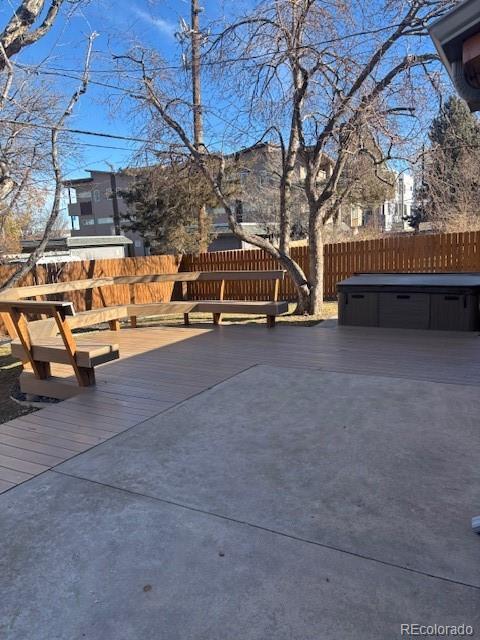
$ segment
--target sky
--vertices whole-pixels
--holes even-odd
[[[67,19],[64,14],[46,37],[17,56],[16,61],[23,64],[42,64],[42,70],[55,75],[47,76],[51,81],[57,83],[57,89],[67,97],[78,85],[78,81],[62,75],[78,76],[81,71],[87,36],[93,31],[99,32],[95,44],[91,73],[91,82],[86,95],[82,97],[66,126],[73,128],[91,130],[127,137],[140,135],[128,110],[108,99],[112,91],[95,83],[117,84],[118,80],[112,72],[112,55],[125,53],[136,41],[156,50],[169,65],[177,66],[181,64],[181,49],[174,34],[179,31],[182,17],[188,24],[190,17],[190,0],[91,0]],[[64,162],[64,176],[70,178],[86,176],[85,170],[90,169],[110,170],[125,167],[131,162],[133,153],[142,143],[81,135],[75,135],[82,154],[67,158]],[[229,12],[239,15],[251,5],[255,5],[255,0],[203,0],[202,20],[204,24]],[[15,7],[18,0],[4,0],[0,5],[0,28]],[[208,122],[205,129],[213,145],[219,137],[215,129],[215,122]],[[222,103],[219,97],[218,109],[220,118]],[[209,87],[204,85],[204,93],[209,92]],[[218,131],[223,125],[217,120]]]
[[[66,126],[71,128],[93,130],[117,135],[139,137],[128,111],[109,104],[108,95],[112,93],[108,88],[97,86],[96,82],[117,84],[117,78],[109,71],[112,67],[112,55],[125,53],[134,42],[139,41],[157,51],[170,65],[181,65],[181,49],[174,34],[180,30],[180,19],[190,20],[190,0],[91,0],[68,19],[64,16],[59,19],[46,37],[17,56],[16,62],[33,65],[42,62],[42,69],[51,73],[64,73],[76,76],[82,68],[87,36],[93,31],[99,33],[95,41],[90,84],[86,95],[82,97]],[[117,169],[128,165],[134,151],[141,143],[80,135],[76,135],[75,140],[80,143],[81,155],[66,161],[64,172],[67,177],[83,177],[86,169]],[[79,83],[73,79],[49,75],[49,80],[56,83],[58,88],[67,98]],[[213,0],[204,0],[204,21],[217,17],[221,14],[220,3]],[[17,0],[7,0],[0,4],[0,29],[15,7]]]

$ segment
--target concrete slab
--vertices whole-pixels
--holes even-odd
[[[249,526],[49,471],[0,497],[2,516],[0,523],[1,559],[0,637],[4,640],[262,640],[383,640],[400,637],[400,624],[478,624],[478,590],[374,562]]]
[[[400,566],[480,587],[480,538],[470,531],[470,517],[480,511],[479,491],[480,397],[476,387],[259,366],[243,373],[169,411],[58,467],[63,472],[190,506]]]

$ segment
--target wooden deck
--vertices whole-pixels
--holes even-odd
[[[223,326],[211,328],[168,328],[164,327],[123,329],[119,332],[106,331],[90,336],[101,343],[115,342],[120,345],[120,360],[97,367],[97,387],[79,391],[77,396],[42,410],[0,425],[0,493],[120,433],[256,364],[315,369],[474,385],[480,385],[480,340],[477,334],[337,327],[327,323],[311,328],[280,326],[271,331],[261,326]],[[53,369],[54,375],[71,378],[71,368],[57,364]]]

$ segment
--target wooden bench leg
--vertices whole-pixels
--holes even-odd
[[[213,313],[213,324],[216,325],[220,325],[221,323],[221,313]]]
[[[76,375],[79,386],[85,387],[95,385],[95,375],[94,368],[81,367],[77,367]]]
[[[267,326],[268,328],[272,328],[275,327],[276,319],[276,317],[271,315],[267,315]]]
[[[118,319],[114,319],[109,321],[109,326],[110,330],[115,331],[119,331],[120,329],[120,322]]]
[[[37,378],[43,380],[48,379],[51,375],[51,367],[50,363],[46,362],[35,361],[35,365],[36,366],[32,367]]]
[[[137,326],[137,317],[135,316],[131,316],[130,319],[130,325],[132,328],[136,328]]]
[[[184,325],[186,326],[190,326],[189,315],[188,313],[184,313]]]

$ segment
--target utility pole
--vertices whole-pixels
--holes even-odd
[[[203,126],[203,117],[201,99],[201,66],[200,62],[201,48],[201,37],[199,15],[201,10],[199,4],[199,0],[191,0],[191,51],[192,59],[191,63],[192,75],[193,112],[194,145],[197,150],[202,151],[204,147]],[[208,250],[207,233],[207,217],[205,204],[198,206],[198,215],[199,251],[204,252]]]

